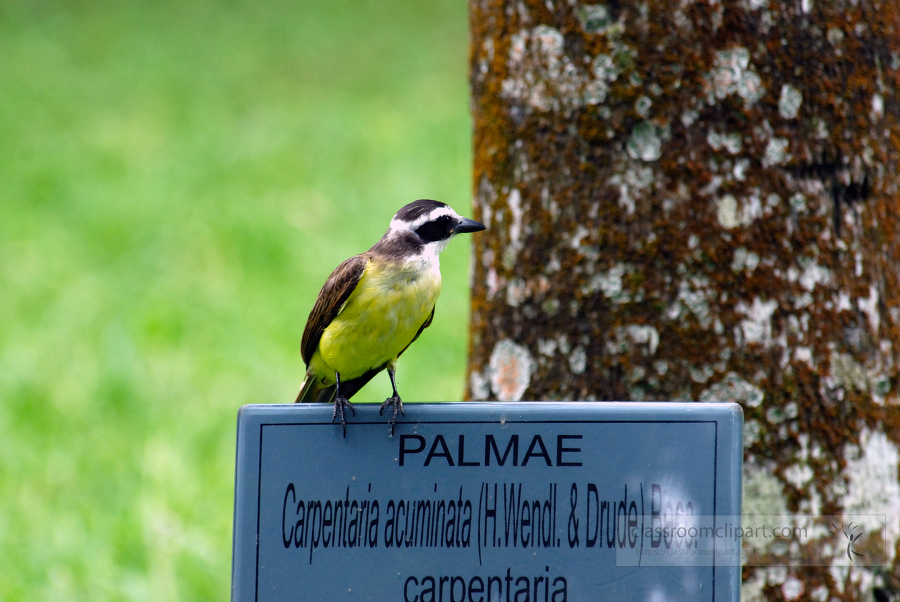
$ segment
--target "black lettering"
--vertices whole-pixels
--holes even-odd
[[[514,548],[517,544],[520,523],[519,518],[519,513],[521,509],[520,504],[517,500],[521,501],[521,482],[518,488],[518,499],[516,494],[515,484],[509,484],[509,498],[507,502],[507,487],[504,483],[504,504],[508,509],[505,516],[504,526],[505,528],[505,545],[510,546],[510,536],[512,536],[512,545]]]
[[[572,483],[570,491],[570,510],[568,522],[568,543],[570,548],[579,547],[579,531],[578,526],[580,521],[576,517],[577,496],[578,496],[576,483]]]
[[[543,504],[543,512],[539,515],[541,518],[541,526],[538,533],[541,535],[542,541],[544,547],[550,547],[553,534],[551,521],[552,517],[555,513],[552,506],[551,500],[553,499],[554,485],[549,486],[550,491],[547,499]],[[535,506],[537,507],[537,502],[535,502]]]
[[[427,580],[430,582],[430,586],[427,589],[423,589],[421,593],[421,602],[434,602],[435,593],[435,589],[436,583],[434,578],[430,576],[425,576],[422,580],[421,584],[424,586]],[[426,600],[425,596],[426,592],[430,594],[430,598]]]
[[[529,602],[530,587],[530,583],[527,577],[521,576],[516,581],[516,585],[518,586],[522,584],[515,594],[515,602]],[[520,597],[520,594],[524,594],[524,597]]]
[[[582,448],[569,448],[563,447],[564,439],[582,439],[582,435],[557,435],[557,452],[556,456],[557,460],[557,466],[574,466],[572,467],[582,466],[582,462],[563,462],[563,453],[580,453]]]
[[[628,517],[628,522],[629,544],[631,548],[635,548],[637,541],[637,525],[638,525],[636,501],[632,500],[629,506]]]
[[[311,564],[314,549],[317,548],[320,542],[321,532],[322,508],[320,500],[313,502],[308,505],[308,509],[311,509],[310,516],[308,523],[311,530],[309,541],[310,552],[309,563]]]
[[[408,453],[413,454],[422,452],[425,447],[425,438],[419,435],[400,435],[399,464],[400,467],[404,466],[405,456]],[[406,441],[412,439],[418,441],[419,445],[417,449],[410,449],[406,447]]]
[[[370,506],[373,516],[372,520],[369,524],[369,538],[368,545],[373,548],[377,546],[377,537],[379,518],[379,502],[375,499]]]
[[[408,524],[408,510],[406,502],[402,500],[396,504],[395,541],[395,545],[399,548],[403,542]],[[402,510],[405,516],[404,528],[402,533],[400,529],[400,516]]]
[[[314,515],[314,508],[315,500],[308,500],[306,503],[306,511],[307,517],[306,524],[303,535],[301,538],[304,546],[312,543],[310,537],[311,539],[310,533],[312,518],[313,513]]]
[[[448,548],[454,546],[455,537],[454,535],[456,519],[456,501],[451,499],[447,507],[447,515],[448,519],[445,526],[444,543]]]
[[[625,487],[625,496],[624,500],[619,501],[616,507],[616,520],[617,542],[620,549],[625,547],[625,543],[627,540],[627,502],[627,484]]]
[[[404,602],[418,602],[420,597],[416,594],[415,598],[411,600],[408,597],[408,587],[411,581],[418,585],[418,581],[415,577],[411,576],[406,581],[404,587]]]
[[[490,462],[491,450],[493,450],[494,455],[498,462],[499,466],[504,466],[511,451],[513,455],[512,458],[513,466],[518,466],[518,449],[519,435],[512,435],[502,457],[500,455],[495,439],[493,435],[487,435],[485,442],[485,466],[491,466]]]
[[[471,579],[468,586],[468,602],[484,602],[484,595],[480,596],[477,600],[473,599],[473,594],[483,594],[485,590],[484,589],[484,582],[481,578],[476,576]],[[477,588],[476,585],[476,581],[477,583]]]
[[[417,535],[421,533],[421,529],[419,527],[422,517],[418,509],[421,506],[414,501],[408,502],[409,508],[409,512],[412,514],[411,527],[407,533],[406,542],[406,547],[414,547],[418,545],[417,541]]]
[[[586,547],[590,548],[595,546],[598,537],[599,529],[599,498],[597,486],[592,483],[588,483],[587,488],[586,511]],[[593,494],[596,520],[593,537],[591,535],[591,498]]]
[[[491,497],[488,493],[488,484],[485,485],[485,502],[484,525],[484,540],[483,545],[488,545],[488,520],[493,519],[493,532],[490,540],[492,544],[496,541],[497,519],[497,507],[498,503],[497,490],[497,485],[495,482],[494,487],[494,504],[492,508],[487,505]],[[489,591],[487,596],[490,597]]]
[[[465,436],[461,434],[459,437],[458,462],[458,466],[480,466],[480,463],[476,461],[471,461],[467,462],[464,458],[464,448]]]
[[[462,547],[469,547],[471,542],[472,504],[470,500],[466,500],[463,508],[466,519],[462,522],[461,529],[461,543]]]
[[[386,515],[388,518],[385,525],[384,538],[386,547],[390,548],[393,544],[395,529],[395,504],[393,500],[389,500],[386,511]]]
[[[347,536],[348,534],[347,524],[349,516],[350,510],[349,485],[346,490],[344,505],[342,524],[341,529],[344,548],[348,546]]]
[[[305,545],[304,528],[305,524],[306,506],[304,502],[301,499],[298,503],[296,512],[297,520],[295,524],[294,539],[294,547],[298,549],[301,545]]]
[[[558,489],[558,484],[552,484],[553,494],[553,515],[551,533],[550,537],[552,543],[552,534],[556,532],[556,519],[558,504],[557,505]],[[560,542],[557,540],[557,544]]]
[[[449,466],[455,466],[450,452],[442,435],[437,435],[433,443],[424,463],[424,466],[429,466],[432,459],[436,457],[441,457],[445,458]],[[439,453],[435,453],[439,443],[443,451]]]
[[[345,516],[344,504],[342,500],[339,499],[334,501],[334,519],[333,523],[334,527],[334,534],[332,542],[332,547],[341,547],[343,538],[344,538]]]
[[[430,535],[430,527],[433,518],[432,513],[432,505],[429,501],[421,500],[417,502],[417,511],[418,521],[420,526],[418,534],[419,546],[431,546]]]
[[[284,527],[286,516],[288,494],[291,494],[294,498],[291,503],[292,505],[296,500],[296,495],[294,483],[290,483],[286,489],[283,506],[282,526],[283,544],[285,548],[289,548],[294,537],[294,526],[292,526],[289,534],[285,537]]]
[[[563,577],[556,577],[553,582],[554,587],[556,587],[558,582],[562,582],[561,583],[560,587],[553,592],[552,599],[553,602],[568,602],[567,593],[567,580]],[[561,594],[561,597],[557,598],[557,594]]]
[[[543,457],[547,466],[552,466],[552,462],[548,452],[540,435],[535,435],[523,459],[522,467],[526,466],[530,458],[535,457]],[[540,453],[534,452],[536,446],[540,446]]]
[[[438,529],[444,529],[447,511],[446,510],[446,500],[440,500],[437,505],[437,508],[435,512],[435,532],[434,537],[437,545],[443,546],[444,536],[444,531],[442,530],[438,533]]]
[[[463,505],[462,494],[462,487],[460,487],[459,493],[459,497],[457,501],[457,516],[455,528],[455,541],[456,547],[460,547],[461,543],[459,538],[461,530],[462,520]]]
[[[527,500],[522,502],[521,513],[521,520],[520,522],[522,530],[522,535],[521,540],[523,548],[527,548],[529,541],[529,535],[527,532],[528,528],[531,527],[531,510],[529,502]]]
[[[327,548],[329,543],[332,541],[327,529],[331,526],[331,500],[327,500],[325,503],[325,510],[322,514],[322,547]]]
[[[606,501],[601,502],[601,540],[602,538],[602,531],[605,527],[607,535],[605,540],[608,549],[615,546],[615,529],[616,525],[615,516],[615,507],[614,502]],[[606,518],[605,525],[603,522],[603,518],[604,514]]]

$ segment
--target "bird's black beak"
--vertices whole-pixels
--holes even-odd
[[[464,218],[456,225],[453,230],[454,233],[468,233],[486,230],[486,227],[481,223],[471,219]]]

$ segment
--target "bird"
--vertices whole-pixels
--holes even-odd
[[[405,205],[394,216],[385,235],[367,251],[343,261],[331,274],[320,291],[308,318],[301,341],[301,355],[306,367],[305,378],[295,403],[310,402],[333,403],[332,424],[339,415],[344,438],[346,434],[345,407],[356,413],[349,399],[377,374],[386,369],[392,386],[392,395],[382,403],[379,415],[391,405],[390,432],[392,437],[399,413],[405,416],[395,377],[397,360],[433,321],[441,284],[439,256],[456,234],[484,231],[486,227],[480,222],[460,216],[446,203],[429,199],[420,199]]]

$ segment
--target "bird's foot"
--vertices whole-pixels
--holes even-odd
[[[333,424],[338,414],[340,415],[340,424],[342,428],[344,438],[346,438],[346,424],[344,410],[345,407],[349,408],[355,416],[355,410],[352,405],[346,397],[340,396],[339,395],[335,397],[333,414],[332,419]]]
[[[402,401],[399,395],[396,394],[391,397],[386,399],[382,404],[379,414],[382,415],[383,411],[388,404],[392,405],[393,407],[392,415],[389,421],[391,430],[390,433],[393,437],[395,426],[397,422],[398,412],[405,417]]]

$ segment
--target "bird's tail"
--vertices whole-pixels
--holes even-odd
[[[317,383],[318,379],[314,376],[308,374],[306,379],[302,385],[299,393],[294,403],[309,403],[313,402],[332,403],[336,389],[335,385],[320,387]]]

